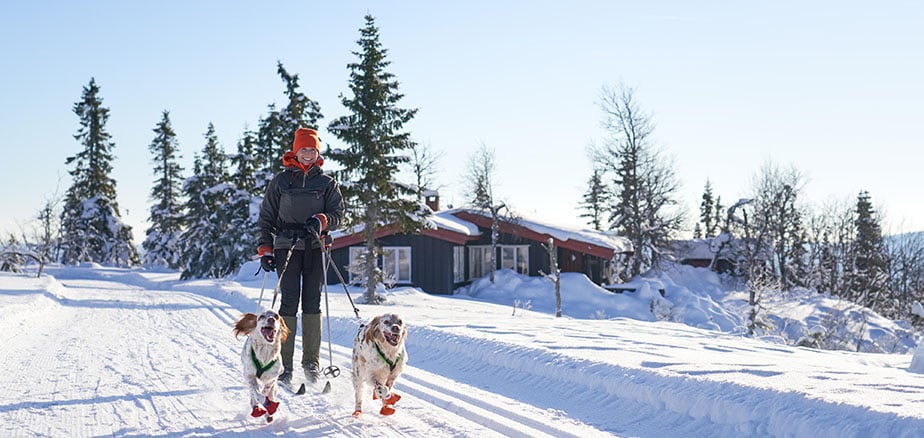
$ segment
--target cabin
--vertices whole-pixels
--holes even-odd
[[[417,287],[427,292],[437,294],[450,294],[456,289],[499,269],[511,269],[528,276],[539,276],[550,271],[550,255],[543,245],[552,239],[561,272],[580,272],[601,286],[610,282],[613,265],[623,255],[632,253],[632,245],[627,239],[608,233],[591,230],[578,230],[546,224],[527,219],[502,216],[498,221],[498,242],[494,259],[494,267],[490,265],[492,219],[489,213],[477,210],[463,209],[438,210],[438,197],[427,196],[426,200],[434,213],[432,220],[435,226],[418,234],[398,233],[394,227],[385,227],[376,231],[375,237],[382,251],[376,263],[399,285]],[[333,233],[331,256],[348,282],[354,282],[347,266],[356,262],[365,250],[362,229],[340,230]],[[337,278],[327,278],[330,283],[340,282]]]

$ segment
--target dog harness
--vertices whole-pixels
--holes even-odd
[[[256,370],[256,375],[259,379],[267,371],[273,367],[277,363],[277,359],[274,359],[265,365],[262,364],[257,357],[253,347],[251,347],[250,352],[251,359]]]
[[[397,364],[401,362],[402,357],[399,353],[394,362],[390,361],[382,352],[380,348],[376,342],[373,343],[375,347],[376,351],[381,359],[388,365],[391,371],[395,371],[394,370]]]

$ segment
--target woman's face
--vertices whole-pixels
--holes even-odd
[[[318,149],[310,148],[300,148],[296,153],[296,157],[299,162],[303,165],[307,166],[314,163],[317,159],[319,155]]]

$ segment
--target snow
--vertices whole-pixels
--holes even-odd
[[[233,279],[180,281],[178,272],[113,268],[90,264],[73,267],[48,266],[45,275],[0,273],[0,339],[4,354],[0,355],[0,436],[267,436],[291,433],[301,436],[423,436],[432,437],[551,436],[734,437],[751,436],[842,437],[916,437],[924,434],[924,349],[901,342],[898,354],[862,353],[793,347],[784,329],[760,339],[743,336],[739,292],[706,270],[685,267],[655,279],[638,279],[636,291],[617,294],[600,289],[578,274],[562,274],[562,318],[554,318],[554,289],[550,280],[498,271],[495,285],[482,279],[454,296],[434,296],[409,287],[387,291],[385,305],[356,304],[364,320],[385,312],[400,313],[409,325],[409,365],[394,388],[403,397],[394,416],[380,417],[367,394],[367,413],[355,420],[349,371],[352,340],[359,325],[341,284],[329,287],[331,350],[323,342],[322,364],[340,367],[342,376],[331,380],[333,391],[323,396],[314,390],[299,398],[284,391],[275,423],[252,418],[239,368],[242,342],[231,335],[231,324],[242,313],[270,306],[275,275],[269,275],[260,301],[263,278],[252,261]],[[784,301],[767,303],[777,321],[802,321],[808,335],[816,330],[811,317],[830,303],[795,293]],[[869,342],[875,342],[874,332],[901,338],[902,327],[869,317]],[[363,295],[352,289],[354,301]]]

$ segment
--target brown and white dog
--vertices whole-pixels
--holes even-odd
[[[243,334],[247,336],[241,355],[243,370],[243,376],[249,390],[252,409],[251,416],[258,417],[265,415],[268,423],[273,420],[272,416],[277,410],[279,403],[276,395],[277,379],[284,369],[281,360],[280,352],[282,343],[286,338],[290,331],[279,314],[272,310],[268,310],[261,314],[246,313],[241,316],[234,326],[233,332],[236,338]]]
[[[373,398],[382,400],[381,415],[390,415],[395,412],[394,405],[401,397],[397,394],[391,392],[393,385],[402,372],[407,359],[405,344],[407,329],[400,316],[393,314],[383,314],[372,319],[368,325],[361,326],[354,342],[352,358],[352,376],[355,394],[355,410],[352,416],[357,417],[362,414],[362,400],[366,382],[373,386]]]

